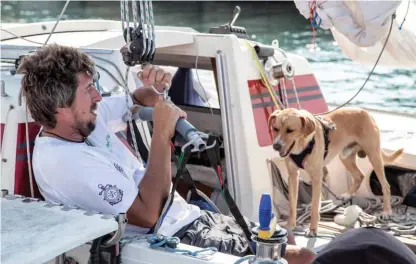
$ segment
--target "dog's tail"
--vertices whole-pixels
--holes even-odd
[[[404,148],[401,148],[390,154],[388,154],[381,150],[384,163],[391,163],[397,159],[404,151]]]

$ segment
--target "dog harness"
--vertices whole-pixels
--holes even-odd
[[[298,167],[304,169],[303,164],[304,160],[312,151],[315,144],[315,136],[314,136],[307,146],[301,153],[297,154],[290,154],[289,156]],[[324,138],[325,146],[324,159],[326,158],[330,141],[329,138],[329,131],[334,129],[336,127],[332,126],[329,126],[324,124],[320,118],[316,118],[321,124],[323,128],[324,132]]]

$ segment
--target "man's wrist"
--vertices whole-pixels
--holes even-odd
[[[137,98],[135,92],[134,92],[130,94],[133,102],[133,104],[137,104],[142,105],[141,101]]]
[[[171,136],[165,131],[161,131],[157,129],[155,129],[153,130],[152,141],[156,141],[165,143],[169,143],[171,139]]]
[[[135,104],[139,104],[145,106],[153,106],[159,101],[163,98],[162,97],[155,93],[151,88],[144,86],[141,87],[136,89],[132,94],[132,98]]]

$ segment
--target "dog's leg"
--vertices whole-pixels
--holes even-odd
[[[297,213],[298,190],[299,184],[298,168],[294,166],[291,162],[286,159],[286,164],[288,172],[288,179],[289,201],[290,206],[289,211],[289,218],[288,222],[287,227],[288,228],[292,230],[296,227]]]
[[[346,168],[351,174],[353,178],[353,183],[352,185],[347,192],[341,195],[342,198],[347,200],[354,196],[356,192],[359,188],[364,178],[364,175],[357,165],[356,162],[356,156],[357,150],[346,157],[341,156],[340,154],[340,159]]]
[[[311,179],[312,187],[311,213],[311,216],[309,229],[306,235],[310,237],[316,236],[318,232],[318,223],[320,219],[321,194],[322,190],[322,182],[323,176],[322,163],[321,166],[317,166],[313,168],[305,168],[309,175]]]
[[[391,193],[390,186],[387,180],[385,175],[384,164],[380,146],[380,144],[373,144],[378,142],[374,140],[369,140],[362,145],[364,150],[367,154],[369,160],[373,167],[375,173],[382,187],[383,199],[383,217],[386,218],[392,214],[391,203]]]

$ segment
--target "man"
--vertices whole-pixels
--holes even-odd
[[[180,118],[186,118],[186,114],[171,103],[164,101],[150,89],[151,84],[161,91],[166,83],[170,84],[172,77],[159,67],[147,65],[139,77],[144,86],[135,90],[127,100],[130,107],[133,103],[154,107],[153,120],[154,124],[150,152],[146,169],[114,134],[110,127],[122,122],[121,118],[126,111],[126,96],[114,96],[103,99],[94,86],[95,66],[92,60],[85,54],[74,48],[53,44],[40,49],[22,61],[19,72],[23,74],[22,85],[29,109],[34,120],[43,126],[36,139],[33,155],[33,166],[36,181],[44,198],[49,201],[113,215],[126,212],[128,220],[127,233],[144,233],[154,226],[158,219],[165,200],[169,195],[171,184],[171,158],[170,139],[174,136],[176,122]],[[159,232],[167,236],[177,235],[186,243],[195,245],[216,246],[220,251],[243,256],[248,253],[248,245],[233,219],[225,216],[204,211],[193,205],[189,204],[177,194],[164,220]],[[314,253],[289,245],[286,257],[293,263],[308,263],[314,257]],[[218,224],[222,229],[214,228]],[[232,226],[236,231],[230,232]]]

